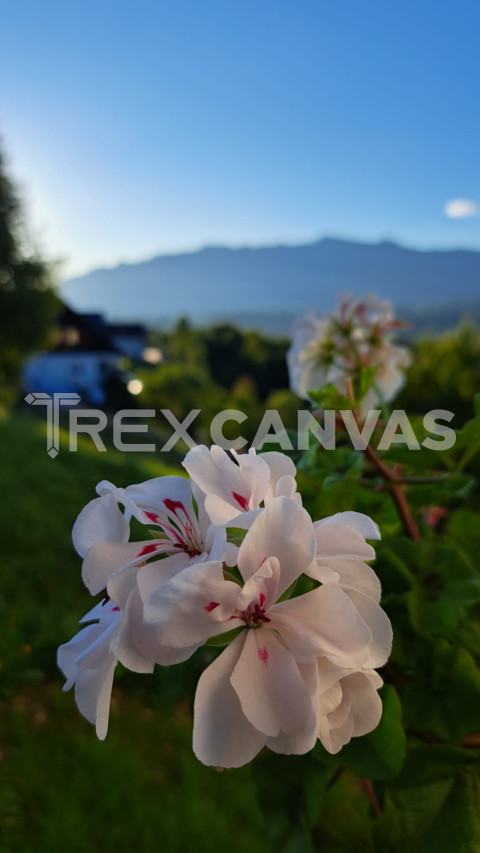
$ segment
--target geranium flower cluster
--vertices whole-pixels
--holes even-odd
[[[102,598],[81,621],[86,624],[72,640],[58,649],[58,662],[67,679],[64,689],[75,686],[75,697],[81,713],[94,724],[100,740],[107,734],[112,683],[117,662],[138,673],[152,673],[155,664],[166,666],[184,661],[211,638],[226,646],[200,676],[194,703],[193,750],[206,765],[236,768],[251,760],[264,746],[284,754],[306,754],[318,740],[333,754],[353,737],[362,735],[377,727],[383,707],[377,691],[383,681],[375,670],[386,662],[391,646],[391,624],[379,604],[381,583],[367,562],[374,558],[374,550],[366,540],[380,538],[378,528],[370,518],[357,512],[344,512],[313,522],[297,491],[294,462],[280,452],[229,454],[219,447],[198,446],[188,452],[183,464],[190,477],[164,476],[122,489],[104,481],[97,486],[98,496],[82,510],[73,528],[73,543],[83,559],[82,577],[90,592]],[[142,541],[129,541],[130,522],[134,517],[148,533]],[[309,579],[304,592],[295,594],[295,584],[303,576]]]
[[[410,355],[406,348],[392,344],[390,339],[392,331],[402,325],[394,316],[391,304],[372,293],[360,299],[350,296],[340,297],[338,309],[320,319],[311,313],[297,319],[292,329],[291,344],[287,357],[291,389],[302,398],[308,399],[309,391],[320,389],[328,384],[334,385],[340,393],[347,396],[347,379],[352,379],[364,369],[376,367],[373,384],[362,401],[361,414],[365,414],[380,403],[385,403],[393,399],[405,382],[404,371],[410,364]]]

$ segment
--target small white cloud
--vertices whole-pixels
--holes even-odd
[[[446,204],[444,210],[445,214],[450,218],[464,218],[474,216],[479,214],[479,208],[476,202],[468,199],[453,199]]]

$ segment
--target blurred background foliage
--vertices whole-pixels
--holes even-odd
[[[53,270],[28,244],[28,239],[24,225],[21,205],[5,167],[3,155],[0,150],[0,405],[13,402],[17,396],[22,366],[26,356],[48,345],[48,336],[52,329],[59,304],[53,288]]]

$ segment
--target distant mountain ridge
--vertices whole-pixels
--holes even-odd
[[[193,252],[159,256],[141,263],[123,264],[111,269],[100,269],[62,283],[61,294],[76,310],[101,312],[117,320],[139,320],[152,324],[185,315],[198,322],[222,316],[234,320],[239,315],[296,315],[308,309],[327,310],[333,307],[338,291],[352,291],[357,294],[374,291],[398,305],[419,309],[430,305],[441,307],[457,301],[467,305],[480,299],[480,252],[466,249],[425,251],[407,248],[388,241],[371,244],[330,238],[325,238],[309,244],[242,248],[209,247]]]

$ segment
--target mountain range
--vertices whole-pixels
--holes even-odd
[[[60,290],[63,298],[76,310],[102,313],[115,320],[143,321],[151,325],[165,325],[182,314],[197,322],[207,322],[220,318],[245,324],[276,327],[279,332],[287,327],[290,318],[309,309],[330,311],[339,292],[350,291],[358,295],[373,291],[389,299],[415,317],[441,316],[443,327],[452,312],[457,313],[472,307],[475,314],[480,307],[480,252],[466,249],[422,250],[408,248],[389,241],[371,244],[330,238],[325,238],[309,244],[243,248],[208,247],[197,251],[159,256],[143,262],[124,264],[108,269],[98,269],[63,283]]]

